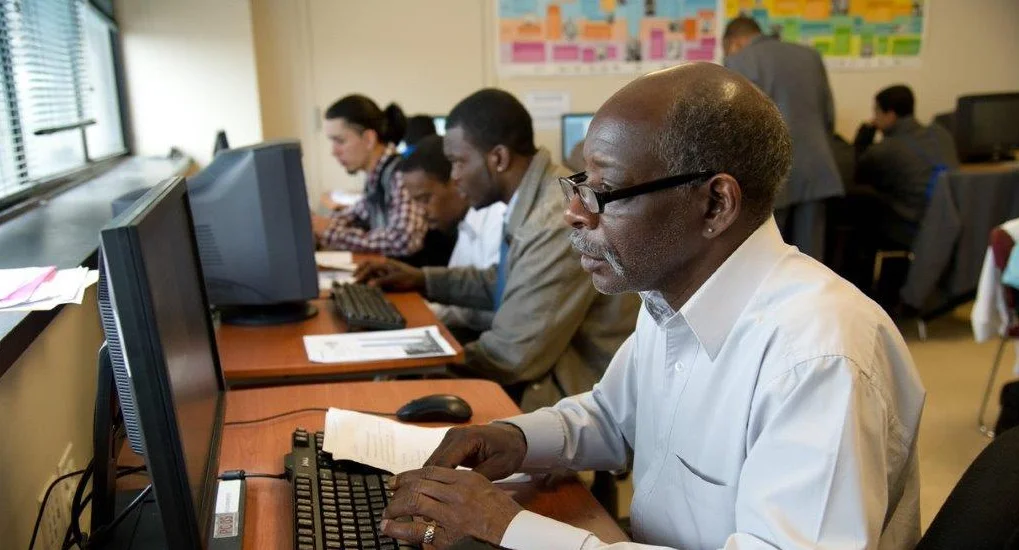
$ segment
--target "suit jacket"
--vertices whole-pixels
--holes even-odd
[[[501,305],[494,315],[491,328],[465,347],[466,367],[474,373],[506,385],[526,383],[520,406],[526,411],[555,403],[562,397],[590,390],[601,377],[617,349],[634,329],[640,302],[638,295],[603,295],[594,288],[569,240],[572,229],[563,218],[564,201],[558,178],[567,174],[552,162],[548,152],[542,148],[533,159],[517,192],[517,199],[506,225],[506,236],[510,244],[507,259],[507,277]],[[425,268],[427,299],[440,303],[490,310],[494,309],[498,265],[487,269],[465,268]]]
[[[776,103],[791,133],[793,149],[793,162],[791,174],[776,200],[776,208],[843,195],[844,187],[829,142],[834,131],[834,105],[823,60],[817,51],[805,46],[783,42],[775,38],[760,36],[738,53],[726,58],[725,66],[751,80]]]

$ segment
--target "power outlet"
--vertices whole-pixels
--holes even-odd
[[[79,478],[77,476],[61,480],[52,491],[43,514],[35,548],[59,550],[70,522],[71,510],[71,504],[76,486]],[[68,443],[58,463],[55,474],[50,477],[42,488],[38,500],[41,505],[46,490],[54,480],[61,476],[77,470],[78,468],[73,457],[73,445]]]

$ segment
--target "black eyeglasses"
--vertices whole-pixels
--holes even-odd
[[[712,171],[702,171],[698,172],[671,176],[619,189],[607,191],[596,191],[587,184],[588,177],[586,172],[580,172],[571,176],[558,178],[568,204],[575,196],[579,196],[581,204],[591,213],[599,214],[604,212],[605,205],[614,201],[692,183],[702,179],[711,177],[719,173]]]

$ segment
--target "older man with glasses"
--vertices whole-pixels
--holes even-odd
[[[451,429],[424,469],[398,475],[382,528],[390,536],[415,542],[427,540],[441,548],[467,536],[513,549],[667,548],[687,549],[912,549],[919,537],[916,437],[924,393],[907,349],[894,324],[876,304],[814,260],[783,242],[772,213],[776,192],[791,167],[790,137],[776,106],[748,80],[714,64],[692,64],[653,73],[632,82],[608,100],[596,114],[585,141],[585,173],[559,180],[567,200],[566,219],[574,228],[572,242],[599,292],[639,292],[645,301],[636,328],[593,391],[565,399],[552,407],[489,425]],[[591,533],[526,511],[490,481],[517,472],[621,468],[632,463],[634,483],[631,523],[635,542],[605,545]],[[475,471],[452,470],[461,464]]]

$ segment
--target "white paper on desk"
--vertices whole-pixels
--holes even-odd
[[[430,326],[409,329],[308,336],[303,337],[307,355],[310,361],[317,363],[340,363],[415,358],[455,356],[455,350],[442,335],[437,326]]]
[[[337,204],[345,206],[351,206],[360,201],[363,197],[363,193],[352,193],[336,190],[335,190],[330,193],[330,199]]]
[[[421,468],[441,442],[450,427],[428,428],[405,424],[383,417],[330,407],[326,417],[323,450],[332,454],[333,458],[339,460],[350,460],[397,474]],[[498,482],[503,483],[523,482],[530,480],[529,474],[514,474]]]
[[[330,270],[328,271],[319,271],[318,276],[320,291],[327,291],[331,290],[333,283],[350,283],[354,282],[354,277],[352,272],[348,271],[338,271]]]
[[[352,253],[348,251],[320,251],[315,253],[315,260],[317,265],[324,268],[347,271],[355,271],[358,265],[354,263]]]
[[[407,471],[421,468],[441,442],[448,428],[426,428],[404,424],[382,417],[345,410],[330,408],[327,414],[323,450],[331,453],[335,460],[350,460],[397,474]]]

